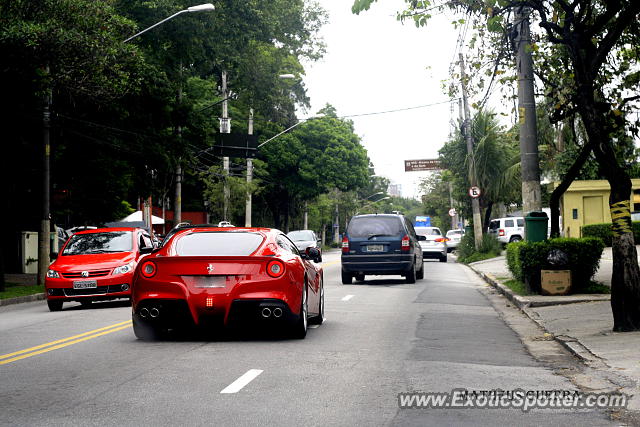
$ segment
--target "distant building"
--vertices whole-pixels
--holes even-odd
[[[402,195],[402,185],[400,184],[389,184],[388,189],[387,191],[389,195],[399,197],[403,196]]]
[[[606,180],[575,180],[569,187],[561,198],[560,208],[564,237],[581,237],[581,226],[600,223],[611,223],[611,218],[609,202],[610,186]],[[632,179],[632,191],[629,197],[629,206],[634,221],[640,211],[640,179]],[[554,182],[554,188],[558,186],[560,182]]]

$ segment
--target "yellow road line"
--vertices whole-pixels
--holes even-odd
[[[342,261],[338,260],[335,260],[333,261],[327,262],[323,262],[322,264],[323,268],[325,266],[336,264]]]
[[[131,325],[131,320],[122,322],[69,337],[15,352],[0,356],[0,365],[2,365],[26,358],[58,349],[114,332],[129,328]]]

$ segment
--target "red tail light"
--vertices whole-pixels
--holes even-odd
[[[152,261],[147,261],[142,265],[141,269],[141,273],[144,277],[149,278],[153,277],[156,273],[157,268],[156,267],[155,263],[151,262]]]
[[[267,265],[267,274],[272,277],[275,278],[282,276],[284,272],[284,265],[281,261],[277,260],[273,260],[275,261],[270,261]]]
[[[402,238],[401,245],[401,250],[404,251],[409,251],[410,249],[410,239],[408,235],[406,235]]]
[[[499,236],[505,236],[505,230],[503,229],[499,229]]]
[[[209,308],[213,307],[213,297],[207,297],[206,300],[206,307]]]
[[[444,237],[440,237],[442,238],[437,238],[436,237],[435,242],[446,242],[450,240],[451,239]]]
[[[348,253],[349,251],[349,241],[347,237],[345,235],[342,240],[342,253]]]

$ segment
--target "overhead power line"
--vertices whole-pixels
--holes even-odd
[[[429,107],[443,104],[447,104],[453,101],[451,100],[445,100],[447,101],[442,101],[434,103],[427,104],[416,106],[401,108],[392,110],[388,110],[375,112],[364,113],[338,116],[340,118],[347,118],[365,116],[383,114],[399,112],[417,109]]]

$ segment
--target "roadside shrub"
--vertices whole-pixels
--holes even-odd
[[[470,263],[499,256],[502,248],[500,243],[494,235],[483,234],[483,238],[479,250],[476,252],[475,245],[475,241],[473,231],[464,235],[457,249],[458,261],[464,263]]]
[[[547,270],[562,269],[571,270],[572,278],[572,293],[583,293],[591,283],[591,279],[597,270],[605,243],[599,238],[587,237],[585,238],[558,238],[540,242],[524,242],[512,243],[507,248],[507,259],[508,267],[515,278],[527,284],[528,288],[533,292],[540,293],[541,285],[541,270]],[[566,266],[553,266],[547,260],[548,253],[554,249],[562,250],[568,257],[568,262]]]
[[[602,239],[605,245],[609,247],[612,246],[612,230],[611,232],[612,223],[602,223],[598,224],[594,224],[586,225],[581,227],[581,235],[584,237],[597,237]],[[636,242],[640,242],[640,222],[632,222],[633,233],[634,235],[634,239]]]

